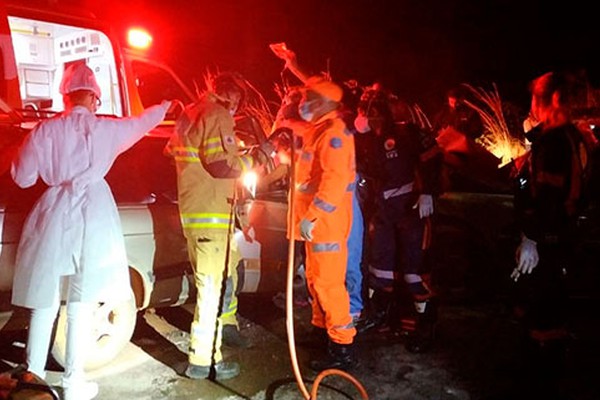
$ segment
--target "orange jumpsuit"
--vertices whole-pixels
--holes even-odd
[[[318,327],[326,328],[330,339],[338,344],[351,344],[356,333],[349,310],[349,297],[345,284],[347,257],[347,239],[350,231],[352,216],[352,189],[355,177],[354,141],[351,133],[346,130],[344,124],[335,111],[322,116],[303,133],[303,148],[295,169],[295,181],[293,219],[294,239],[301,240],[299,225],[302,219],[314,220],[313,241],[305,243],[306,253],[306,277],[308,289],[312,298],[312,324]]]

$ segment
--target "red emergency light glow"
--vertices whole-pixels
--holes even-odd
[[[152,37],[146,30],[139,28],[133,28],[128,31],[128,42],[131,47],[139,49],[145,49],[149,48],[152,41]]]

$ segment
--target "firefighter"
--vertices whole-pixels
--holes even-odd
[[[355,126],[358,132],[370,135],[370,144],[367,154],[367,175],[373,186],[375,209],[369,228],[370,233],[368,285],[372,293],[373,319],[380,321],[367,324],[381,323],[396,313],[394,321],[388,321],[392,326],[404,318],[402,327],[410,334],[406,346],[408,350],[415,352],[425,351],[431,343],[435,318],[434,294],[431,286],[430,275],[424,254],[428,248],[431,231],[430,218],[434,210],[433,199],[439,190],[437,180],[438,172],[441,165],[441,153],[435,142],[434,136],[408,120],[396,121],[391,107],[390,94],[383,89],[376,88],[365,91],[359,104],[359,113],[355,121]],[[409,312],[403,315],[404,310],[391,310],[394,305],[403,304],[406,292],[412,303]]]
[[[177,173],[179,210],[197,288],[197,299],[190,337],[189,364],[184,374],[192,379],[212,378],[229,379],[239,375],[239,364],[223,361],[221,350],[223,325],[235,318],[236,302],[236,267],[239,260],[239,254],[233,239],[234,220],[233,204],[236,182],[242,173],[267,162],[273,147],[268,141],[255,148],[253,153],[242,154],[235,137],[233,116],[243,103],[246,95],[246,83],[238,73],[222,73],[213,78],[211,88],[195,103],[187,107],[176,123],[175,132],[166,149],[175,157]]]
[[[17,185],[23,188],[32,187],[40,178],[48,187],[27,217],[17,251],[12,300],[12,304],[31,309],[26,355],[27,369],[43,379],[53,325],[60,305],[62,288],[67,294],[67,340],[63,378],[64,400],[86,400],[94,398],[98,392],[97,383],[85,381],[84,364],[87,350],[93,338],[91,330],[93,314],[98,302],[115,302],[128,300],[131,292],[127,260],[118,212],[110,189],[104,178],[117,156],[135,144],[144,134],[162,121],[170,105],[168,101],[148,109],[138,117],[122,119],[95,117],[101,93],[92,70],[83,63],[76,63],[66,69],[59,88],[65,104],[65,112],[51,119],[42,121],[26,138],[12,164],[12,176]]]
[[[531,146],[516,176],[515,206],[521,237],[516,253],[516,266],[511,275],[515,283],[516,302],[515,309],[525,331],[529,378],[534,380],[533,391],[539,395],[539,390],[547,390],[550,396],[557,387],[553,383],[557,382],[563,371],[569,336],[567,328],[567,280],[569,268],[573,266],[577,219],[585,204],[585,190],[589,156],[584,136],[571,120],[568,79],[563,73],[549,72],[535,79],[531,85],[531,114],[539,123],[526,134]]]

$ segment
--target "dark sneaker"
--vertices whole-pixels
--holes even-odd
[[[225,380],[233,378],[239,375],[240,371],[239,364],[235,362],[226,362],[222,361],[214,364],[214,379],[221,380]],[[185,375],[191,379],[206,379],[211,377],[211,366],[207,366],[195,365],[190,363],[185,371]]]
[[[246,338],[242,336],[240,332],[235,325],[224,325],[222,335],[222,342],[225,346],[245,349],[251,347],[250,341]]]

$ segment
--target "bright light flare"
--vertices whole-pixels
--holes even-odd
[[[242,182],[245,188],[251,193],[252,197],[255,197],[258,178],[258,177],[257,173],[253,171],[249,171],[244,174],[242,178]]]
[[[151,35],[145,30],[140,28],[131,28],[128,32],[128,37],[127,35],[129,45],[134,48],[142,50],[145,50],[149,48],[151,44],[153,39]]]

